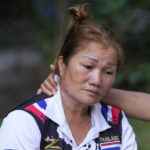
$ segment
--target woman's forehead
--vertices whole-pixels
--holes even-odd
[[[94,57],[101,55],[99,56],[104,56],[109,55],[107,56],[111,55],[109,56],[113,55],[111,56],[117,56],[117,50],[111,46],[107,46],[107,48],[104,44],[96,42],[90,42],[88,43],[87,43],[80,47],[78,47],[77,52],[76,54],[83,55],[87,56],[85,57],[96,56]]]
[[[112,56],[108,57],[110,56],[106,57],[101,56],[103,57],[94,57],[96,56],[92,57],[94,56],[85,55],[79,58],[79,59],[84,62],[86,63],[91,62],[97,65],[102,65],[103,64],[105,66],[113,67],[117,67],[117,60],[115,56],[114,57]]]
[[[78,51],[76,52],[81,51],[86,49],[91,50],[93,50],[97,48],[97,49],[102,50],[108,50],[112,49],[117,52],[117,50],[110,44],[106,44],[102,42],[94,41],[88,41],[84,42],[81,42],[75,49]]]
[[[110,66],[115,67],[117,66],[118,58],[117,59],[117,54],[116,49],[115,51],[112,47],[108,47],[107,49],[98,44],[90,43],[88,44],[83,48],[78,50],[78,52],[74,54],[70,60],[72,60],[76,62],[82,60],[80,61],[84,61],[88,63],[89,61],[94,63],[106,65]]]

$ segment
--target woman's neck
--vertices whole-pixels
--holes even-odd
[[[78,100],[71,96],[66,93],[65,91],[61,90],[61,94],[62,102],[63,107],[66,114],[66,115],[69,114],[74,116],[78,116],[82,117],[89,116],[90,114],[90,106],[85,104],[80,103]]]
[[[87,134],[91,127],[91,119],[90,110],[90,106],[83,104],[80,103],[66,94],[65,92],[61,92],[62,102],[62,103],[66,117],[67,120],[71,131],[73,136],[75,140],[77,145],[80,145],[85,138]]]

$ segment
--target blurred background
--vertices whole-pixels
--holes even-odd
[[[150,0],[85,0],[18,0],[0,0],[0,117],[1,119],[15,106],[36,94],[36,90],[39,88],[40,84],[50,72],[49,64],[52,63],[63,38],[68,21],[67,10],[68,7],[78,3],[87,2],[91,2],[92,10],[92,19],[107,25],[114,31],[120,40],[125,51],[126,57],[125,67],[121,70],[118,71],[117,79],[114,87],[132,90],[147,92],[150,92]],[[146,150],[150,149],[150,145],[149,141],[150,137],[150,123],[146,122],[129,119],[134,128],[137,138],[139,149]]]

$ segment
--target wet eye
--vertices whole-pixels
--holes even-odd
[[[112,72],[106,72],[106,74],[111,75],[112,75]]]
[[[84,67],[85,68],[89,70],[93,68],[93,66],[89,65],[83,65]]]
[[[108,75],[112,75],[113,73],[114,72],[109,71],[104,72]]]

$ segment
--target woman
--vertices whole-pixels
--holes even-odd
[[[4,120],[0,132],[0,142],[1,140],[0,149],[27,149],[37,150],[42,149],[85,150],[89,149],[94,150],[136,150],[137,148],[135,137],[132,127],[129,124],[123,112],[117,108],[98,103],[107,95],[113,84],[115,79],[117,67],[122,66],[123,56],[123,52],[121,47],[113,33],[107,28],[102,25],[91,22],[87,20],[89,16],[89,10],[86,3],[69,8],[69,13],[74,22],[71,26],[56,60],[56,74],[58,74],[60,78],[58,86],[58,90],[55,96],[50,98],[45,95],[39,95],[28,101],[9,114]]]
[[[150,94],[141,92],[129,91],[118,89],[111,89],[110,91],[105,97],[102,101],[103,102],[106,104],[108,104],[117,107],[121,109],[129,116],[133,118],[142,120],[146,121],[150,121]],[[37,92],[37,94],[44,93],[50,96],[56,95],[55,94],[57,90],[57,83],[54,79],[55,66],[54,65],[50,65],[50,69],[53,71],[44,81],[41,85]]]

